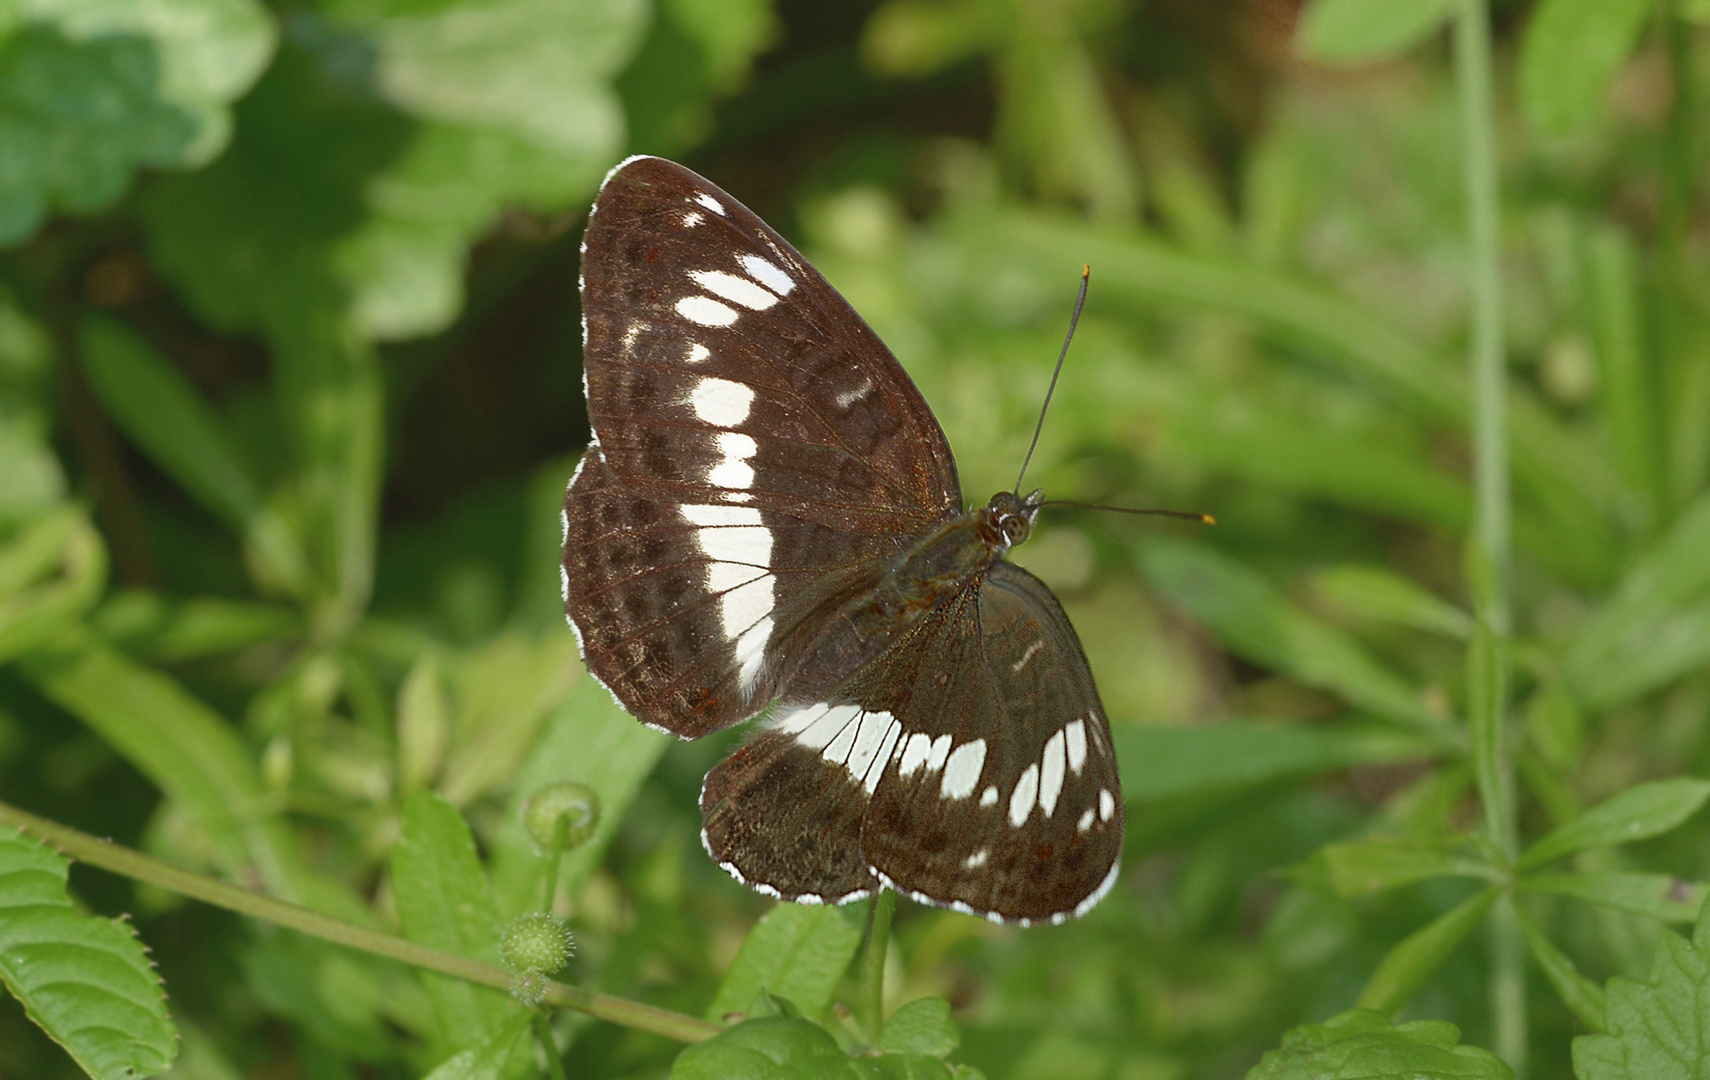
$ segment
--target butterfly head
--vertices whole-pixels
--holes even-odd
[[[1044,500],[1042,490],[1036,490],[1024,497],[1013,491],[998,491],[979,515],[983,533],[990,544],[1000,553],[1026,540],[1030,534],[1033,521]]]

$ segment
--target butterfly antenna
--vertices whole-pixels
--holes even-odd
[[[1138,515],[1161,516],[1196,521],[1209,525],[1217,525],[1216,518],[1209,513],[1160,509],[1147,509],[1113,506],[1075,501],[1047,500],[1042,506],[1075,508],[1106,511]]]
[[[1080,285],[1070,324],[1045,397],[1031,442],[1014,488],[1015,494],[1019,495],[1022,480],[1041,435],[1045,417],[1086,299],[1090,274],[1090,266],[1083,263],[1083,271]]]

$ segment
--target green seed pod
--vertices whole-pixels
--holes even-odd
[[[515,972],[547,975],[562,967],[572,950],[572,936],[562,920],[546,912],[531,912],[516,917],[505,928],[500,937],[500,951],[503,962]]]
[[[515,973],[512,978],[509,990],[512,997],[526,1007],[531,1008],[538,1005],[544,1000],[550,980],[539,971],[525,971]]]
[[[540,789],[526,801],[523,813],[525,828],[540,847],[548,851],[552,849],[560,819],[566,819],[564,850],[571,850],[588,841],[593,835],[599,823],[600,805],[597,793],[585,785],[572,782],[560,782]]]

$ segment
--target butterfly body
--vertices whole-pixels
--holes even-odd
[[[789,244],[728,195],[689,170],[657,158],[630,158],[602,186],[584,242],[585,381],[594,440],[565,495],[565,606],[591,672],[642,722],[693,739],[771,710],[765,728],[708,774],[702,793],[703,843],[723,868],[758,891],[801,902],[844,902],[889,885],[926,902],[1010,922],[1060,921],[1095,904],[1115,879],[1124,822],[1110,733],[1078,639],[1050,590],[1002,557],[1028,535],[1042,497],[1001,491],[985,506],[965,511],[948,442],[912,381],[860,317]]]

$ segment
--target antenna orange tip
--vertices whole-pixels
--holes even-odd
[[[1090,264],[1083,264],[1083,279],[1086,279],[1090,277]]]
[[[1216,525],[1217,523],[1216,519],[1212,514],[1207,513],[1200,515],[1202,522],[1208,525]]]

